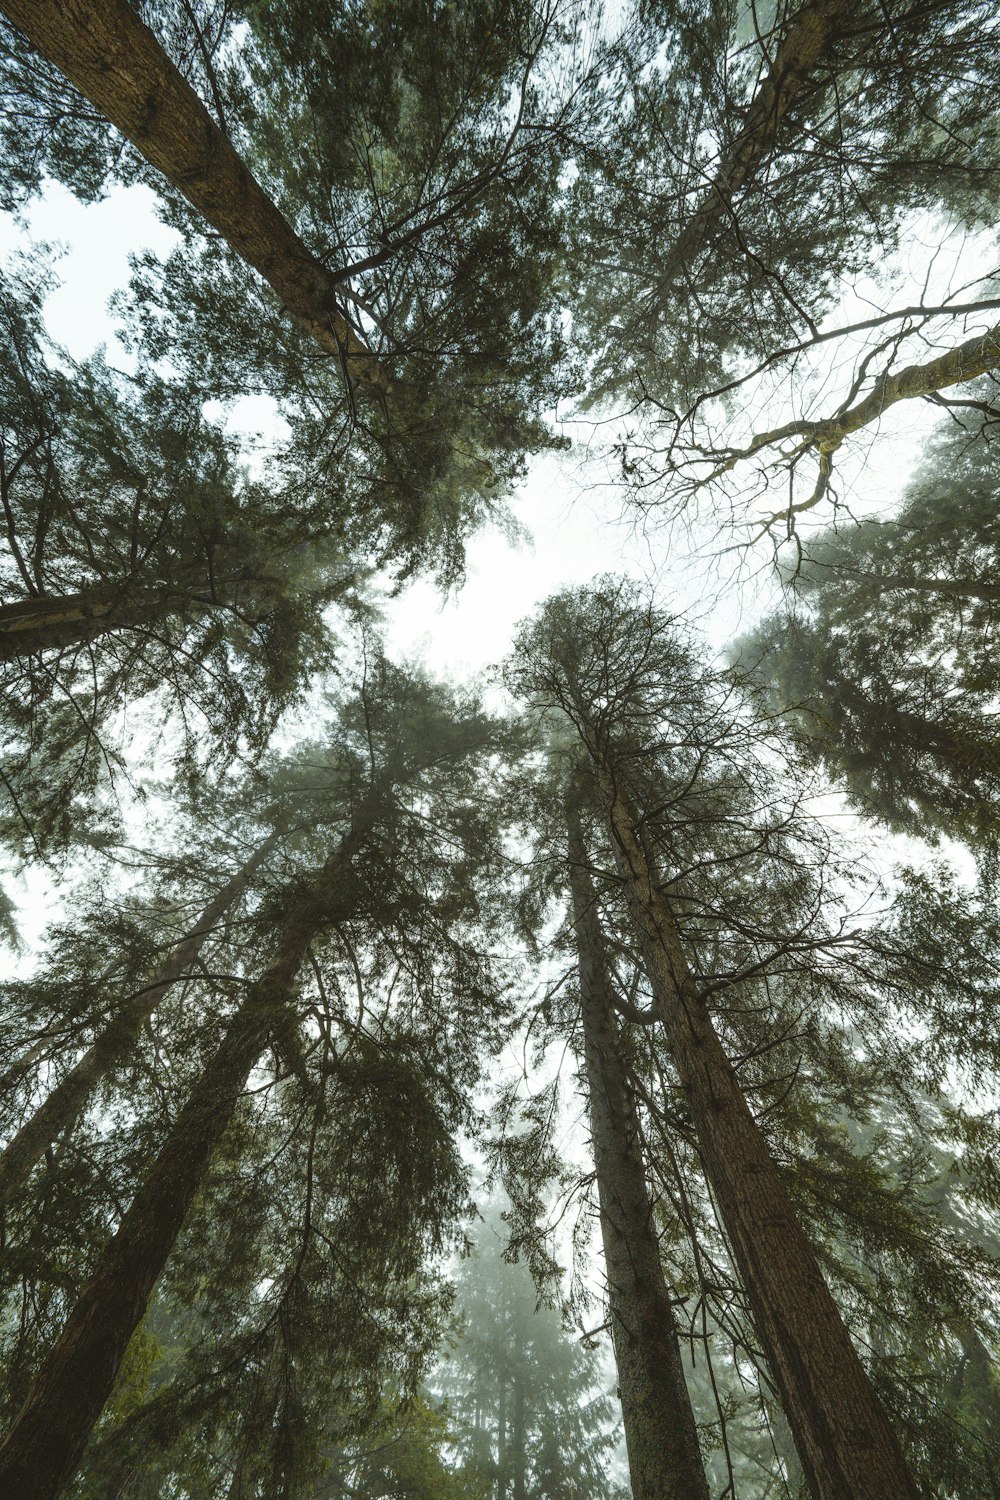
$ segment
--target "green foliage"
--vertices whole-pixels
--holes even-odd
[[[794,599],[739,645],[740,661],[770,685],[772,701],[794,721],[808,755],[834,773],[858,807],[896,829],[932,837],[944,832],[991,853],[996,846],[1000,763],[997,752],[997,629],[1000,601],[995,582],[1000,561],[997,501],[1000,479],[996,449],[988,428],[977,421],[970,432],[952,428],[940,434],[907,491],[899,513],[887,521],[867,521],[820,536],[793,577]]]
[[[887,918],[878,920],[855,842],[842,844],[810,811],[812,787],[788,739],[760,708],[751,683],[701,664],[694,639],[635,586],[609,579],[554,597],[521,631],[507,678],[539,716],[564,715],[579,736],[575,752],[556,736],[539,801],[562,808],[570,777],[577,789],[642,1117],[647,1162],[655,1184],[668,1277],[690,1307],[685,1333],[718,1373],[714,1384],[696,1376],[695,1394],[716,1473],[755,1495],[754,1459],[778,1465],[765,1433],[774,1424],[749,1307],[719,1228],[679,1081],[650,1009],[648,984],[587,763],[596,745],[630,804],[675,917],[688,964],[824,1269],[845,1320],[868,1355],[876,1382],[930,1491],[976,1495],[988,1471],[985,1445],[948,1396],[959,1328],[974,1327],[985,1351],[993,1348],[1000,1263],[986,1227],[993,1209],[989,1182],[967,1169],[964,1225],[943,1223],[932,1194],[942,1149],[964,1158],[974,1138],[940,1092],[958,1079],[991,1095],[997,1080],[989,995],[997,969],[992,907],[914,881]],[[573,988],[553,984],[534,1030],[571,1038],[576,1024]],[[536,857],[554,895],[553,858],[566,864],[565,837],[549,821]]]
[[[987,3],[947,0],[828,7],[779,3],[763,19],[738,6],[708,0],[699,5],[637,4],[605,67],[610,98],[604,133],[587,141],[586,164],[574,187],[575,254],[587,269],[577,310],[581,337],[592,361],[590,398],[611,393],[653,399],[655,412],[672,417],[725,377],[812,333],[862,267],[877,272],[897,244],[901,224],[916,210],[943,211],[970,225],[996,222],[1000,143],[989,100],[998,90],[995,10]],[[747,148],[753,103],[784,42],[811,13],[832,19],[827,43],[803,76],[789,111],[769,104],[759,144]],[[802,67],[794,57],[785,63],[784,83]]]
[[[121,716],[142,706],[147,723],[160,717],[170,759],[194,779],[209,760],[219,769],[238,752],[260,754],[282,712],[301,698],[305,682],[334,649],[321,612],[336,601],[350,604],[358,576],[333,536],[316,519],[310,496],[250,480],[222,432],[204,419],[200,393],[145,372],[132,380],[109,368],[99,356],[77,368],[47,342],[39,325],[39,293],[10,285],[0,300],[0,403],[4,537],[0,552],[0,657],[5,664],[0,710],[4,741],[0,775],[6,792],[3,825],[7,839],[44,853],[72,842],[77,820],[100,805],[116,775],[125,777]],[[151,729],[152,750],[162,748]]]

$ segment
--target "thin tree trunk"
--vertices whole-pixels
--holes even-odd
[[[282,302],[323,348],[343,359],[349,376],[384,391],[389,383],[384,368],[350,326],[342,310],[334,275],[311,253],[244,164],[229,140],[127,0],[4,0],[0,8],[46,59],[53,63],[222,236],[236,253],[263,276]]]
[[[512,1479],[512,1500],[527,1500],[527,1478],[525,1390],[523,1376],[519,1371],[515,1371],[511,1446],[513,1474]]]
[[[204,909],[194,927],[177,943],[151,980],[110,1023],[31,1116],[0,1154],[0,1206],[7,1202],[56,1138],[73,1124],[100,1080],[132,1051],[146,1019],[153,1014],[167,989],[188,973],[204,943],[233,904],[240,898],[253,875],[284,835],[276,829]]]
[[[804,1232],[689,969],[677,925],[648,852],[637,833],[637,820],[626,794],[599,742],[590,734],[588,742],[649,980],[697,1134],[705,1173],[716,1200],[767,1359],[785,1409],[810,1491],[816,1500],[920,1500],[899,1445],[824,1280],[813,1249]]]
[[[297,975],[313,937],[343,906],[337,874],[352,852],[358,836],[353,828],[325,864],[309,895],[285,921],[276,957],[259,981],[253,985],[173,1125],[166,1140],[63,1328],[5,1442],[0,1447],[0,1496],[29,1500],[55,1500],[76,1470],[88,1438],[110,1394],[128,1343],[139,1322],[217,1147],[237,1107],[252,1068],[265,1047],[272,1023],[290,1000]]]
[[[507,1405],[507,1381],[505,1375],[501,1378],[497,1432],[497,1473],[496,1500],[507,1500],[508,1478]]]
[[[677,1326],[663,1272],[639,1143],[639,1123],[618,1038],[601,929],[579,819],[572,808],[569,814],[570,885],[578,955],[585,1063],[608,1290],[608,1299],[633,1500],[708,1500],[709,1492],[684,1373]]]

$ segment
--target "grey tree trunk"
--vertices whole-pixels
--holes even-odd
[[[688,966],[676,922],[648,850],[638,835],[637,820],[620,777],[595,735],[588,742],[627,897],[654,997],[696,1131],[705,1172],[717,1203],[758,1332],[790,1426],[811,1495],[817,1500],[919,1500],[919,1494],[896,1438],[827,1287],[810,1242],[805,1235]]]
[[[579,818],[569,810],[570,885],[578,954],[585,1064],[608,1291],[608,1300],[633,1500],[709,1500],[709,1492],[684,1373],[677,1325],[663,1272],[639,1142],[639,1123],[617,1032],[601,930]]]
[[[309,894],[285,921],[274,961],[251,989],[188,1099],[52,1349],[0,1451],[0,1495],[6,1500],[56,1500],[77,1468],[89,1436],[111,1392],[129,1340],[138,1325],[214,1153],[236,1109],[253,1066],[264,1049],[272,1024],[288,1003],[311,940],[345,907],[337,875],[352,853],[358,836],[353,829],[328,859]]]
[[[111,1022],[20,1129],[0,1155],[0,1207],[12,1196],[57,1137],[73,1124],[100,1080],[132,1051],[146,1019],[153,1014],[167,989],[188,973],[206,939],[245,890],[253,875],[284,835],[277,830],[269,836],[231,880],[227,882],[202,912],[194,927],[172,950],[151,980]]]
[[[234,251],[265,278],[281,301],[322,347],[342,359],[349,376],[384,390],[388,387],[386,372],[348,322],[339,303],[339,289],[331,272],[305,245],[244,164],[228,139],[127,0],[4,0],[0,8],[46,59],[53,63],[224,238]]]

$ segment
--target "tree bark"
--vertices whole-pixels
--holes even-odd
[[[729,216],[733,197],[751,181],[773,152],[781,127],[792,109],[813,82],[837,32],[857,6],[849,0],[811,0],[790,20],[768,71],[747,108],[744,127],[720,163],[710,185],[693,216],[681,232],[674,253],[679,263],[707,248],[710,235],[722,218]]]
[[[839,565],[830,565],[830,572],[845,575],[848,580],[870,587],[874,593],[891,592],[922,592],[992,603],[1000,603],[1000,584],[991,584],[976,578],[957,578],[921,577],[902,574],[879,574]]]
[[[919,1494],[896,1438],[827,1287],[813,1249],[799,1223],[778,1170],[750,1110],[688,966],[677,925],[652,860],[637,831],[637,819],[611,760],[592,733],[587,741],[648,976],[696,1132],[705,1173],[717,1203],[764,1351],[781,1398],[813,1500],[919,1500]]]
[[[569,853],[573,919],[577,943],[585,1067],[608,1289],[608,1301],[633,1500],[709,1500],[709,1492],[684,1371],[676,1321],[663,1273],[639,1143],[639,1123],[618,1038],[601,929],[578,815],[569,809]]]
[[[351,327],[340,305],[334,275],[312,254],[261,187],[128,0],[2,0],[1,11],[137,149],[225,239],[234,252],[262,275],[289,311],[323,348],[343,360],[348,376],[385,392],[390,385],[384,368]]]
[[[66,1323],[0,1451],[0,1496],[29,1500],[55,1500],[77,1468],[90,1433],[108,1399],[131,1336],[138,1325],[214,1153],[236,1109],[250,1073],[265,1046],[271,1026],[290,1000],[299,968],[316,933],[344,907],[336,876],[353,852],[358,835],[353,827],[324,865],[309,896],[287,917],[274,961],[251,989],[174,1123],[167,1138]]]
[[[815,446],[827,461],[845,438],[878,420],[888,408],[905,399],[922,398],[1000,368],[1000,323],[985,332],[975,336],[926,363],[906,366],[894,373],[888,371],[878,378],[868,395],[833,418],[794,420],[780,427],[755,434],[746,447],[731,452],[717,471],[717,475],[730,471],[740,462],[787,440],[800,438],[804,447]],[[822,496],[818,494],[813,500],[794,506],[796,512],[809,508]],[[787,512],[777,512],[774,519],[781,519]]]
[[[110,588],[94,589],[66,595],[45,595],[23,599],[0,605],[0,662],[12,662],[27,656],[68,649],[85,644],[106,634],[147,624],[165,611],[165,595],[161,590]]]
[[[172,950],[151,980],[109,1024],[0,1153],[0,1208],[12,1196],[57,1137],[73,1124],[100,1080],[132,1051],[145,1021],[157,1008],[166,990],[189,972],[205,941],[231,906],[241,897],[251,878],[284,835],[277,830],[268,837],[241,868],[204,909],[194,927]]]

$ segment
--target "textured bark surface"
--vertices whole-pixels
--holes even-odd
[[[619,1042],[608,983],[604,946],[581,831],[571,812],[569,847],[573,917],[577,941],[585,1064],[608,1291],[608,1300],[633,1500],[710,1500],[684,1373],[677,1325],[663,1273],[639,1144],[639,1125]]]
[[[146,1019],[153,1014],[167,989],[188,973],[203,945],[231,906],[241,897],[253,875],[283,836],[275,831],[203,910],[195,926],[173,949],[143,990],[120,1012],[45,1099],[0,1154],[0,1207],[14,1193],[58,1136],[74,1122],[100,1080],[132,1051]]]
[[[356,835],[352,830],[327,862],[312,894],[286,920],[276,956],[231,1021],[221,1043],[172,1126],[169,1135],[69,1317],[0,1451],[0,1496],[5,1500],[56,1500],[78,1466],[88,1437],[110,1394],[129,1340],[137,1327],[213,1155],[235,1111],[252,1068],[265,1047],[271,1025],[288,1002],[311,940],[343,905],[338,899],[337,872],[353,851]]]
[[[322,347],[343,359],[350,377],[382,390],[389,388],[386,372],[344,317],[333,275],[308,249],[244,164],[230,142],[127,0],[3,0],[2,12],[138,150],[226,240],[234,251],[263,276],[284,304]]]
[[[719,165],[708,191],[678,239],[675,254],[681,260],[702,250],[720,220],[728,218],[733,197],[749,183],[772,154],[780,130],[790,111],[812,84],[838,30],[858,7],[852,0],[812,0],[790,20],[769,69],[746,110],[744,127]]]
[[[94,589],[89,591],[57,596],[38,596],[0,605],[0,662],[9,662],[38,653],[71,649],[115,631],[143,626],[170,609],[161,590]]]
[[[688,967],[676,922],[637,833],[636,819],[625,792],[596,741],[591,742],[599,784],[651,986],[698,1137],[703,1164],[723,1222],[769,1366],[789,1422],[811,1495],[817,1500],[920,1500],[895,1436],[826,1285],[814,1251],[800,1225],[777,1168],[749,1108]]]

